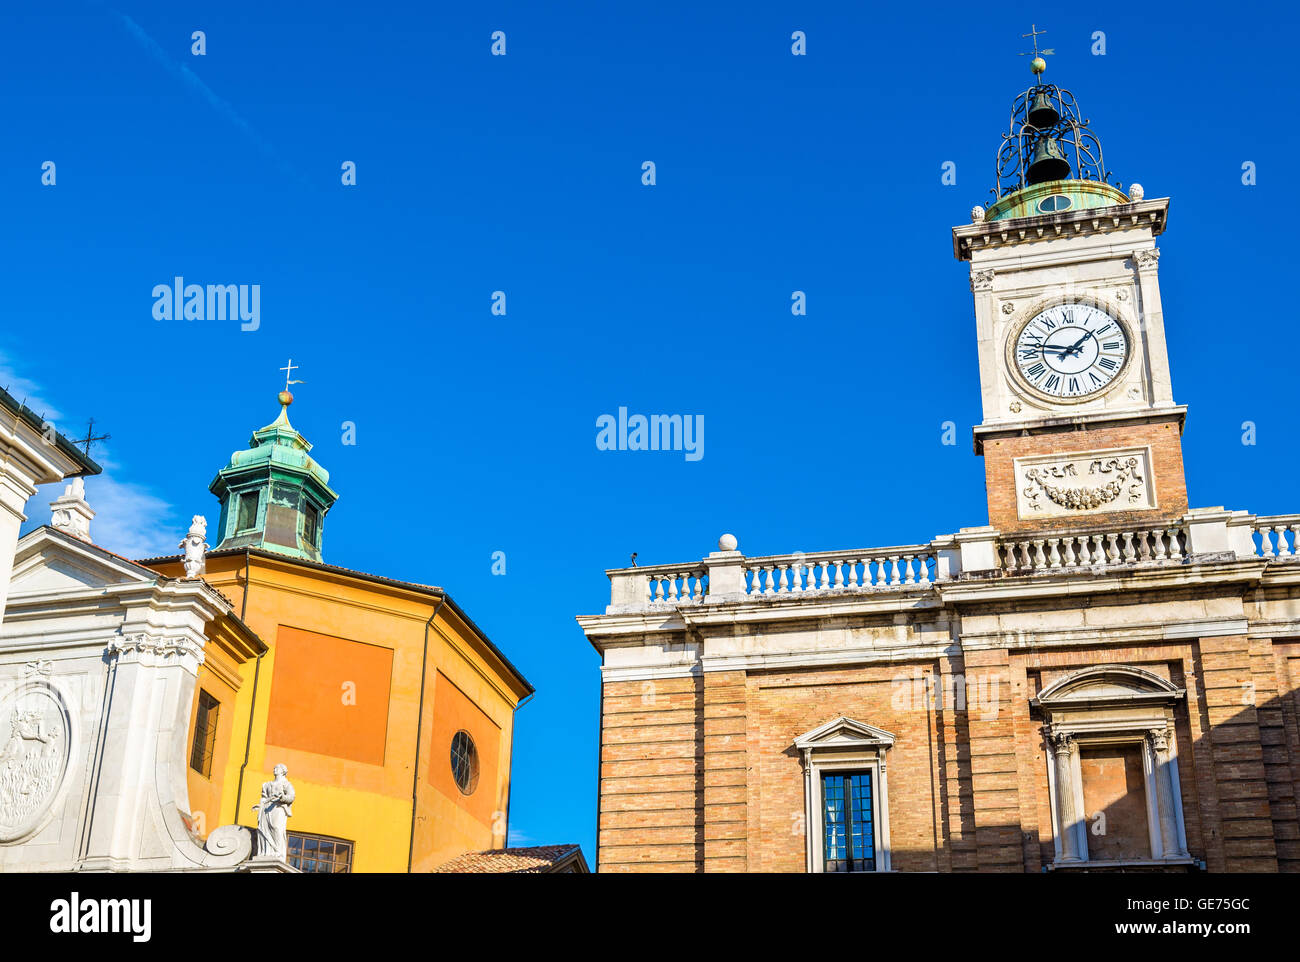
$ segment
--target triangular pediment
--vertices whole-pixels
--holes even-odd
[[[844,716],[840,716],[796,738],[794,743],[798,749],[805,750],[824,748],[855,748],[873,746],[888,746],[893,744],[895,737],[892,733]]]
[[[68,536],[48,527],[41,527],[27,534],[18,541],[9,589],[10,597],[102,588],[107,586],[155,581],[158,576],[99,547]]]

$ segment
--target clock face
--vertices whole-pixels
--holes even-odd
[[[1067,303],[1047,308],[1034,316],[1020,330],[1013,347],[1015,365],[1022,378],[1038,392],[1051,398],[1081,399],[1105,390],[1125,367],[1131,349],[1126,328],[1104,310],[1087,303]]]

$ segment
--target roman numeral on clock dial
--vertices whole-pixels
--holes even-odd
[[[1038,393],[1050,398],[1079,399],[1094,395],[1108,388],[1124,368],[1131,349],[1126,328],[1103,309],[1091,303],[1074,302],[1049,307],[1032,317],[1020,327],[1008,352],[1020,377]]]

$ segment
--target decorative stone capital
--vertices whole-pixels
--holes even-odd
[[[1068,756],[1074,753],[1077,749],[1077,742],[1072,734],[1058,730],[1049,732],[1049,738],[1052,743],[1055,753],[1061,756]]]
[[[986,292],[992,290],[995,271],[991,269],[979,269],[977,270],[972,270],[970,276],[970,286],[972,292]]]
[[[1160,254],[1160,250],[1154,247],[1145,249],[1137,249],[1133,251],[1132,257],[1136,266],[1139,271],[1155,270],[1157,266]]]
[[[1168,751],[1169,743],[1169,733],[1167,729],[1156,729],[1148,732],[1147,736],[1152,749],[1156,754],[1162,754]]]
[[[197,666],[204,662],[203,651],[184,638],[158,638],[142,633],[135,633],[112,639],[106,647],[105,652],[110,659],[116,659],[120,663],[140,663],[155,666],[183,659],[187,657],[193,658]]]

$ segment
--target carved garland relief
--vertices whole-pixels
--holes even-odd
[[[1040,517],[1067,516],[1125,510],[1142,510],[1157,507],[1149,469],[1150,457],[1149,448],[1015,459],[1018,516],[1023,519]]]

